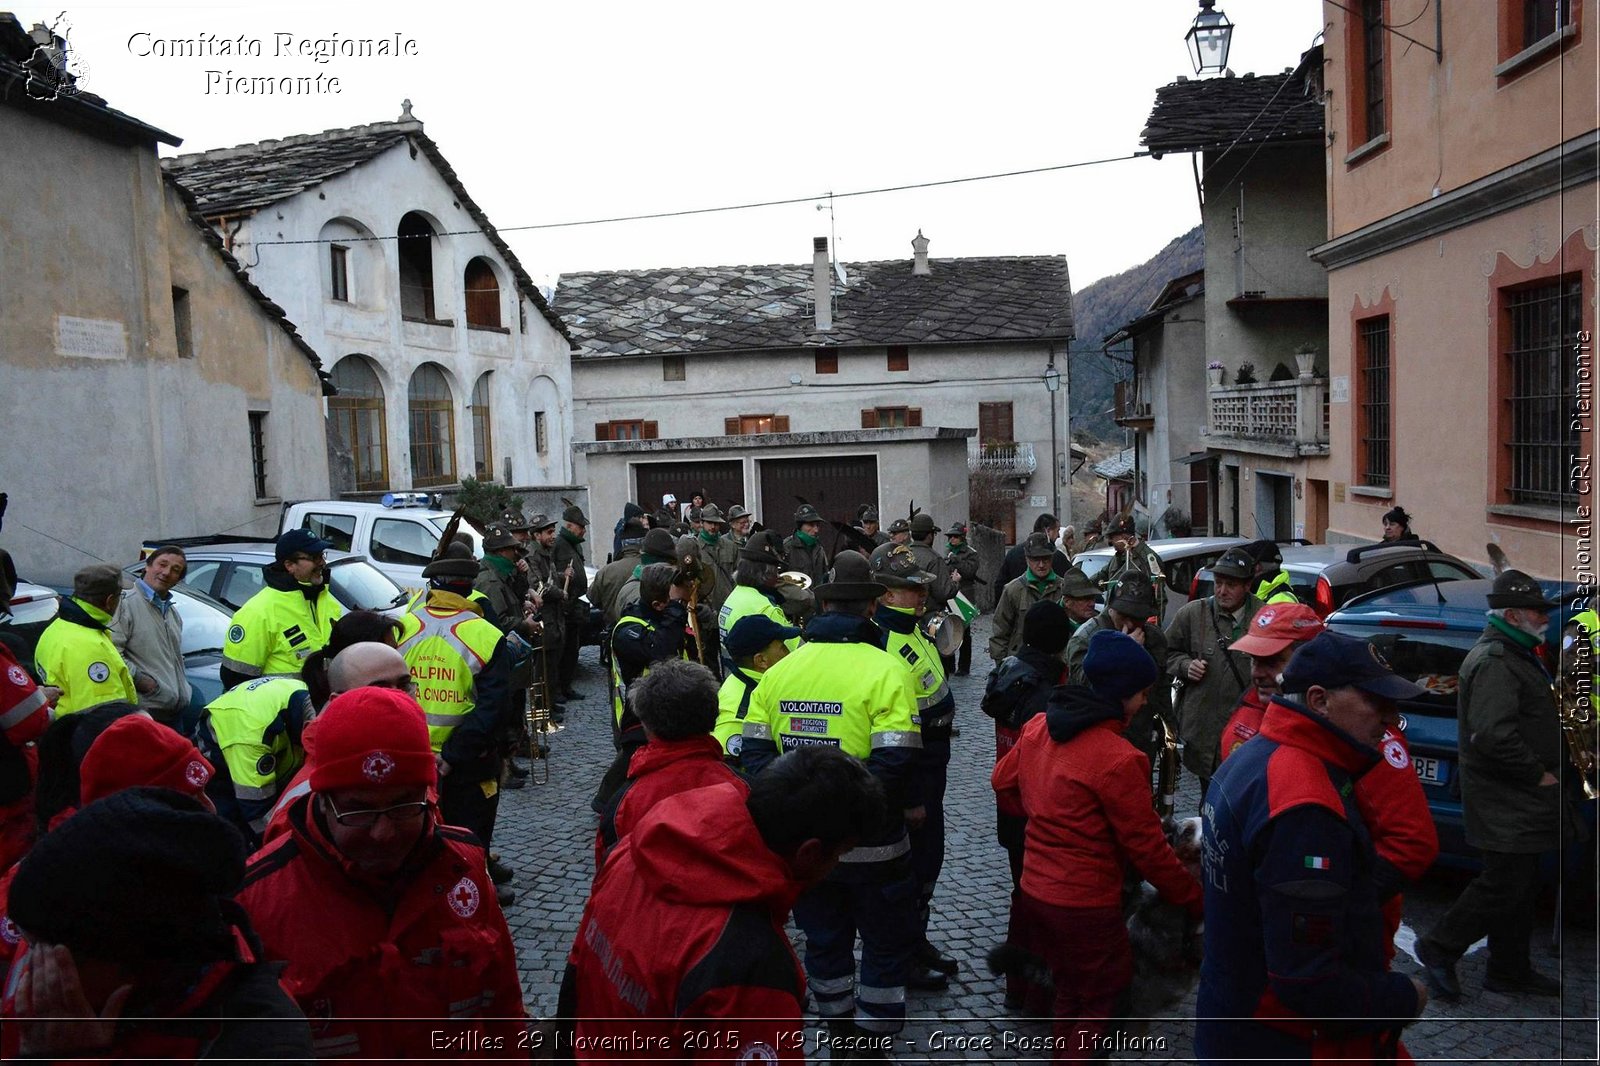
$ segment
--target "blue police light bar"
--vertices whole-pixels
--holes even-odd
[[[387,493],[381,499],[382,505],[386,508],[421,508],[429,506],[429,498],[426,493],[414,492],[412,493]]]

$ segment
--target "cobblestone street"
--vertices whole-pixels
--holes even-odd
[[[988,781],[993,758],[993,729],[977,708],[984,682],[988,618],[977,620],[973,676],[951,679],[958,699],[958,736],[949,778],[947,858],[934,907],[933,941],[962,964],[947,993],[911,994],[909,1023],[895,1057],[906,1062],[1048,1060],[1049,1051],[1029,1050],[1027,1041],[1049,1035],[1049,1023],[1015,1018],[1003,1009],[1001,984],[984,966],[985,955],[1002,937],[1008,911],[1009,879],[1003,852],[994,841],[994,805]],[[530,1014],[543,1019],[555,1010],[565,958],[590,888],[595,819],[587,803],[611,752],[605,683],[593,648],[585,648],[578,687],[586,698],[568,705],[568,727],[553,737],[549,782],[505,794],[495,848],[517,872],[518,901],[507,913],[518,947],[524,993]],[[1481,994],[1484,958],[1481,944],[1459,967],[1466,996],[1458,1006],[1431,1004],[1424,1019],[1407,1029],[1406,1044],[1417,1061],[1594,1061],[1596,1056],[1597,970],[1594,928],[1566,928],[1563,999]],[[1192,1059],[1192,992],[1114,1055],[1120,1060],[1153,1062]],[[1396,970],[1416,973],[1417,963],[1407,952],[1414,928],[1428,928],[1465,883],[1461,874],[1437,871],[1407,897]],[[1548,937],[1535,934],[1535,964],[1553,974],[1559,968]],[[1199,793],[1191,777],[1179,794],[1179,815],[1195,814]],[[1540,930],[1552,927],[1548,901],[1540,914]],[[813,1032],[812,1059],[820,1058]]]

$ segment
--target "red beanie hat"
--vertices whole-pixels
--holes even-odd
[[[414,697],[394,689],[364,686],[336,696],[317,718],[316,742],[310,765],[310,784],[313,792],[324,793],[341,789],[377,786],[410,785],[433,786],[436,781],[435,760],[423,711]]]
[[[190,741],[171,728],[142,715],[130,715],[116,721],[94,740],[84,757],[80,769],[80,807],[130,787],[150,786],[170,789],[197,798],[204,794],[207,783],[214,775],[214,768]]]

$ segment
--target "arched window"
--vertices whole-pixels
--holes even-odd
[[[502,324],[499,286],[493,269],[488,260],[477,256],[468,263],[464,276],[464,285],[466,300],[466,317],[469,326],[500,328]]]
[[[474,476],[479,480],[493,480],[494,474],[490,405],[491,371],[480,375],[472,391],[470,405],[474,452]]]
[[[350,355],[340,360],[331,371],[331,379],[339,393],[329,399],[329,408],[341,439],[352,454],[356,491],[387,489],[385,406],[382,384],[364,356]]]
[[[401,292],[401,309],[403,317],[416,319],[431,320],[436,319],[433,280],[433,253],[435,234],[433,227],[423,216],[415,212],[409,212],[401,218],[398,228],[399,277]]]
[[[454,406],[448,382],[438,364],[424,363],[411,376],[408,393],[408,402],[411,438],[410,447],[413,485],[419,487],[449,484],[456,480],[454,448]]]

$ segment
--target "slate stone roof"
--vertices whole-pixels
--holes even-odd
[[[319,134],[293,137],[163,159],[163,167],[190,189],[206,217],[248,214],[311,188],[371,160],[407,139],[407,130],[396,128],[399,124],[384,123]],[[420,133],[421,123],[412,123]]]
[[[1134,448],[1126,448],[1094,465],[1091,469],[1097,477],[1110,481],[1127,480],[1133,476],[1135,465]]]
[[[1322,49],[1319,45],[1306,53],[1295,70],[1278,75],[1225,77],[1197,80],[1182,79],[1157,90],[1156,100],[1141,136],[1142,143],[1154,153],[1205,150],[1235,144],[1321,143],[1324,130],[1324,112],[1321,96]]]
[[[70,73],[75,65],[69,62],[67,75],[63,77],[12,13],[0,10],[0,88],[0,103],[23,110],[47,121],[59,123],[114,143],[153,146],[159,141],[176,147],[182,139],[109,106],[103,98],[86,90],[87,78],[80,84]]]
[[[815,330],[811,264],[705,267],[562,274],[553,302],[576,336],[580,358],[754,350],[827,345],[839,347],[1068,339],[1074,334],[1069,270],[1064,256],[931,259],[928,275],[913,275],[910,259],[845,264],[846,285],[833,278],[833,330],[821,334]]]
[[[409,105],[400,120],[327,131],[162,159],[163,168],[193,194],[206,218],[251,213],[310,189],[366,163],[397,146],[408,143],[428,158],[465,210],[511,268],[521,294],[535,305],[547,322],[572,344],[573,336],[467,190],[436,144],[424,134],[422,123],[410,116]]]

